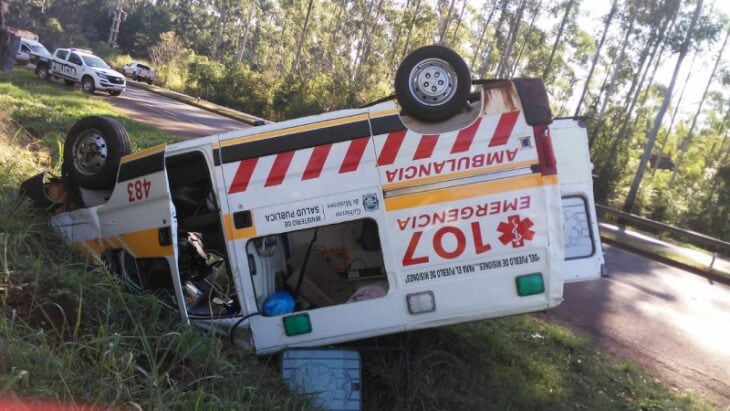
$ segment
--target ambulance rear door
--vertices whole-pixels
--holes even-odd
[[[565,258],[564,277],[565,283],[595,279],[600,276],[601,267],[604,262],[594,202],[592,176],[593,165],[590,158],[586,125],[584,118],[558,118],[549,126],[556,158],[562,199],[562,209],[564,229]]]

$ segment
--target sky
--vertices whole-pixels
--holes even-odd
[[[696,110],[712,71],[723,37],[718,40],[718,44],[699,54],[691,68],[691,72],[682,102],[680,113],[685,114],[693,114]],[[599,39],[603,27],[602,18],[608,14],[613,0],[584,0],[581,5],[581,16],[578,21],[582,29]],[[657,81],[669,85],[677,59],[677,55],[666,56],[666,52],[657,75]],[[724,14],[730,17],[730,0],[704,0],[702,14],[706,14],[712,6],[712,14]],[[672,97],[672,103],[676,104],[690,68],[692,54],[688,54],[684,60],[681,71],[678,76]],[[730,66],[730,52],[726,51],[723,55],[722,62],[725,66]],[[719,90],[719,85],[713,85],[710,90]],[[555,20],[548,24],[556,24]],[[683,5],[687,3],[683,0]],[[548,0],[552,2],[556,0]]]

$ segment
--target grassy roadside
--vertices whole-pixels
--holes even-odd
[[[81,115],[105,114],[122,120],[140,149],[171,138],[163,133],[121,116],[105,103],[59,85],[41,83],[22,71],[0,78],[0,110],[14,120],[0,115],[0,303],[0,396],[41,397],[77,404],[92,404],[151,409],[254,409],[307,408],[306,404],[288,394],[276,374],[274,358],[258,358],[242,353],[224,341],[183,325],[150,298],[125,293],[112,275],[72,253],[47,227],[45,217],[30,210],[27,202],[16,194],[19,183],[56,159],[64,133]],[[703,409],[708,407],[690,397],[672,391],[634,365],[600,354],[585,340],[562,328],[548,324],[529,315],[403,334],[377,339],[377,345],[387,349],[375,351],[373,341],[356,342],[363,354],[365,409],[567,409]],[[29,133],[17,129],[20,123]]]

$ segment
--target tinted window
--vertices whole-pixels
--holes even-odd
[[[65,60],[67,58],[68,52],[68,51],[63,50],[59,50],[57,51],[56,52],[56,57],[60,58]]]
[[[95,56],[84,56],[83,58],[86,65],[96,68],[108,68],[109,66],[101,59]]]
[[[71,63],[78,65],[82,65],[82,62],[80,57],[76,54],[73,53],[69,55],[68,61]]]
[[[46,48],[41,45],[31,45],[30,47],[35,53],[39,54],[46,55],[50,54]]]
[[[26,53],[30,53],[30,49],[25,45],[21,44],[21,52]]]
[[[142,64],[138,64],[137,67],[141,69],[149,70],[151,69],[147,66]]]

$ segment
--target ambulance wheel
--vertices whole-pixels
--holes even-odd
[[[117,121],[107,117],[91,116],[80,119],[72,126],[67,135],[64,145],[62,172],[64,179],[80,187],[90,189],[109,189],[114,186],[119,165],[122,157],[131,152],[130,139],[124,127]]]
[[[433,45],[420,48],[407,55],[397,70],[395,81],[396,97],[404,112],[424,122],[436,122],[444,120],[459,112],[466,104],[471,87],[471,78],[469,70],[466,64],[458,54],[452,50],[442,46]]]

